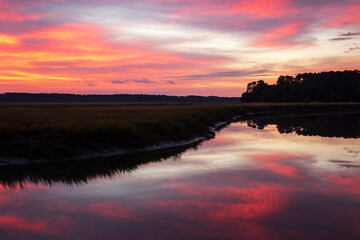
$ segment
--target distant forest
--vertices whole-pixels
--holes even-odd
[[[347,71],[312,73],[304,73],[293,76],[280,76],[275,84],[268,84],[261,80],[252,82],[247,85],[247,90],[242,94],[241,101],[244,102],[360,102],[360,70]]]
[[[32,93],[4,93],[0,95],[0,102],[239,102],[240,98],[234,97],[228,97],[206,96],[208,97],[191,95],[189,96],[174,96],[160,95],[126,94],[104,95],[92,94],[86,95],[74,94],[40,93],[36,94]]]

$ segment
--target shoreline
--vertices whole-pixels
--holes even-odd
[[[63,159],[53,160],[36,159],[16,158],[0,158],[0,166],[21,165],[35,164],[51,162],[72,161],[84,161],[99,158],[113,157],[120,156],[128,154],[137,153],[149,152],[158,150],[173,149],[171,148],[183,147],[198,143],[215,138],[216,136],[216,131],[221,129],[232,123],[237,121],[244,116],[239,115],[232,118],[228,121],[217,122],[214,126],[208,127],[210,132],[201,136],[194,137],[190,139],[181,141],[177,141],[159,142],[161,143],[152,146],[136,149],[126,149],[122,148],[107,150],[102,150],[90,152],[83,154],[78,155]],[[247,115],[257,114],[255,113],[251,113]]]
[[[329,114],[343,112],[360,112],[360,104],[286,104],[266,104],[262,105],[256,104],[244,105],[239,105],[232,108],[230,112],[234,116],[227,117],[228,120],[224,120],[225,116],[230,114],[227,112],[221,112],[217,115],[218,121],[209,121],[210,125],[203,122],[199,126],[206,127],[206,131],[202,131],[199,135],[199,131],[183,139],[176,141],[170,139],[166,139],[158,141],[153,144],[148,144],[144,147],[119,147],[101,148],[90,150],[92,148],[82,148],[76,153],[70,156],[62,155],[60,154],[53,158],[45,157],[0,157],[0,166],[19,165],[25,165],[52,162],[77,161],[84,161],[99,158],[114,157],[133,153],[148,152],[164,149],[169,149],[177,147],[185,146],[211,139],[215,137],[217,130],[223,128],[229,124],[240,120],[249,118],[260,115],[268,115],[299,114],[309,113],[316,114],[324,113]]]

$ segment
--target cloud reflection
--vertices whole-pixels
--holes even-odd
[[[301,136],[294,134],[280,135],[276,128],[268,127],[266,131],[246,127],[246,123],[237,123],[220,132],[214,140],[205,143],[196,151],[182,153],[176,161],[170,160],[159,161],[164,158],[148,155],[149,161],[139,161],[146,156],[138,157],[138,162],[126,170],[120,171],[119,163],[109,162],[108,168],[99,169],[99,165],[89,162],[94,171],[90,171],[87,182],[80,181],[76,182],[75,171],[65,176],[58,176],[51,178],[25,178],[23,189],[17,188],[10,190],[6,187],[0,188],[0,236],[4,238],[27,239],[116,239],[120,237],[126,239],[354,239],[359,236],[360,192],[360,176],[345,169],[332,168],[333,165],[353,162],[353,155],[358,152],[358,139],[329,138],[310,136]],[[318,146],[340,152],[341,158],[328,158]],[[73,180],[73,185],[60,184],[68,178]],[[282,148],[282,152],[274,148],[274,144]],[[252,147],[256,141],[256,148]]]

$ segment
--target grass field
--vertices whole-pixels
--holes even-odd
[[[185,140],[208,133],[208,127],[220,121],[227,120],[237,115],[244,115],[251,112],[286,111],[301,111],[305,110],[322,111],[353,111],[360,110],[360,104],[252,104],[230,103],[198,103],[194,104],[184,103],[149,103],[93,104],[83,103],[63,104],[56,103],[52,104],[0,104],[0,157],[15,157],[52,159],[80,154],[89,150],[98,150],[116,148],[141,148],[167,141],[176,141]]]

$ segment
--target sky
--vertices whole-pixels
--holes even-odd
[[[138,93],[151,94],[240,96],[245,89],[248,82],[262,79],[270,83],[275,82],[278,76],[284,74],[294,75],[298,73],[360,69],[360,0],[154,0],[0,0],[0,92],[46,92],[91,94]]]

